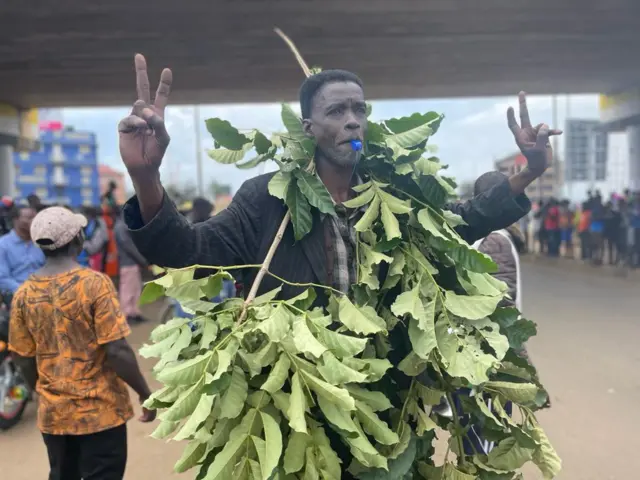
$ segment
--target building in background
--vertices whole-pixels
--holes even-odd
[[[41,126],[39,150],[18,152],[14,152],[16,198],[24,198],[31,194],[35,194],[46,204],[57,204],[74,207],[98,205],[100,197],[97,158],[97,145],[95,133],[63,129],[61,122],[47,122]]]
[[[549,167],[545,173],[537,180],[527,187],[525,192],[530,199],[537,201],[540,199],[546,200],[553,197],[558,198],[561,189],[562,179],[562,164],[559,162],[560,167],[557,173],[553,166]],[[527,163],[526,159],[522,153],[518,152],[495,162],[495,170],[503,173],[508,176],[521,172],[526,167]]]
[[[116,186],[116,189],[114,193],[115,200],[118,205],[122,205],[126,202],[127,196],[126,190],[125,175],[123,172],[114,169],[106,165],[99,165],[98,167],[100,195],[103,195],[109,188],[110,183],[114,182]]]
[[[620,146],[616,150],[619,160],[619,175],[626,175],[628,184],[624,187],[634,191],[640,190],[640,85],[636,85],[629,88],[621,89],[600,97],[600,118],[602,122],[602,129],[607,132],[617,134],[624,132],[625,140],[618,142]]]

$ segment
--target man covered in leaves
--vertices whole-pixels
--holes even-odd
[[[264,260],[287,210],[280,199],[270,195],[268,185],[273,174],[260,175],[244,183],[227,209],[203,223],[193,224],[180,215],[166,193],[160,180],[159,168],[169,142],[164,117],[172,82],[172,72],[167,69],[163,70],[155,98],[152,104],[145,59],[139,54],[135,57],[138,97],[130,115],[119,124],[121,155],[130,175],[137,195],[125,205],[125,219],[137,247],[149,261],[161,266],[179,268],[197,264],[225,266],[259,264]],[[316,143],[316,171],[335,203],[336,216],[324,216],[313,210],[313,225],[310,233],[296,243],[292,226],[288,227],[270,265],[270,272],[293,283],[313,283],[327,285],[345,293],[356,280],[355,235],[354,226],[361,216],[360,209],[350,210],[341,204],[355,196],[352,187],[359,182],[358,155],[350,145],[353,140],[364,140],[367,128],[366,106],[362,81],[353,72],[329,70],[310,76],[300,88],[300,102],[304,132]],[[530,210],[530,202],[524,194],[525,188],[545,171],[552,156],[548,136],[561,133],[541,124],[533,128],[529,120],[524,93],[520,93],[521,125],[517,123],[512,109],[508,109],[508,123],[518,146],[528,160],[528,168],[463,204],[449,205],[449,209],[462,217],[465,223],[455,230],[470,243],[515,222]],[[258,293],[269,292],[280,285],[275,278],[265,277]],[[238,279],[249,288],[257,273],[255,269],[245,269]],[[304,289],[283,284],[280,297],[290,299]],[[325,301],[324,292],[318,291],[318,303]],[[335,448],[341,455],[343,449]]]

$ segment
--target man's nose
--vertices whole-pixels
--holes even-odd
[[[350,113],[346,121],[345,128],[348,130],[356,130],[361,128],[361,127],[360,123],[356,117],[353,113]]]

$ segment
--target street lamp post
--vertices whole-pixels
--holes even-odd
[[[197,186],[198,196],[203,197],[204,195],[203,161],[201,140],[200,129],[200,112],[199,105],[195,105],[193,111],[194,122],[195,136],[196,152],[197,170]]]

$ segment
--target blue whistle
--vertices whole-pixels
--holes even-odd
[[[352,149],[357,152],[362,150],[363,146],[362,142],[359,140],[351,140],[350,144],[351,144]]]

